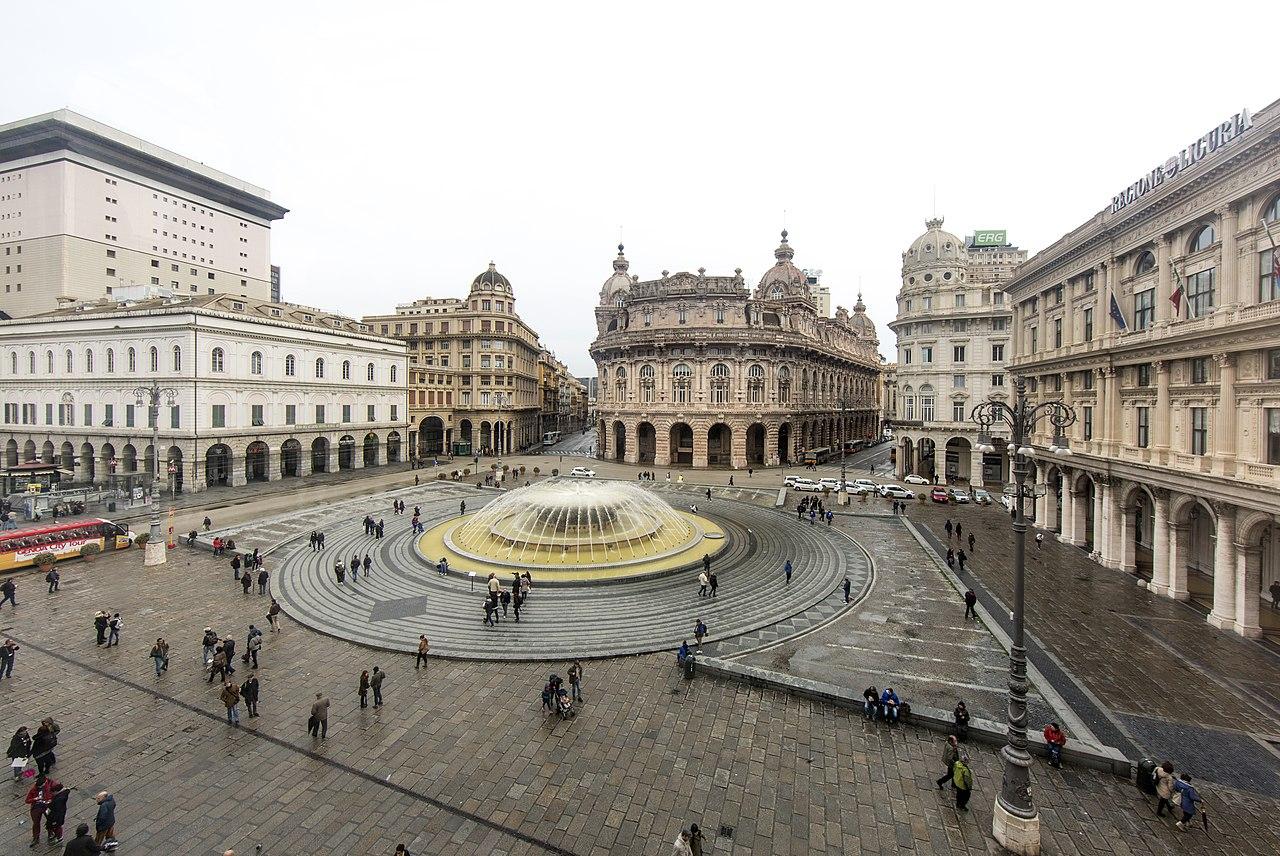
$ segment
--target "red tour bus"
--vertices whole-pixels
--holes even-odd
[[[57,559],[78,558],[82,547],[91,543],[97,544],[101,550],[125,548],[133,543],[134,533],[123,527],[104,519],[93,518],[79,521],[0,532],[0,573],[33,564],[36,556],[43,553],[52,553]]]

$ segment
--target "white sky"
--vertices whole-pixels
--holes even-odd
[[[273,260],[282,266],[284,298],[362,316],[423,296],[461,296],[492,258],[513,283],[521,315],[577,374],[595,374],[586,348],[595,334],[593,310],[622,226],[632,273],[652,279],[664,269],[729,274],[739,266],[752,287],[771,263],[785,211],[798,266],[821,268],[835,304],[852,306],[860,279],[886,357],[903,250],[922,232],[935,198],[951,232],[1007,227],[1012,242],[1035,252],[1108,205],[1111,195],[1244,106],[1255,112],[1280,95],[1274,71],[1276,17],[1266,3],[880,4],[828,3],[251,3],[10,3],[5,11],[0,123],[65,106],[264,187],[291,212],[273,229]]]

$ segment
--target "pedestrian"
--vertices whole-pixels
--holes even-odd
[[[156,678],[160,677],[162,672],[167,670],[169,645],[162,638],[158,638],[150,653],[150,657],[153,659]]]
[[[60,586],[60,573],[54,565],[46,575],[46,581],[48,584],[48,593],[51,594],[59,590]]]
[[[318,534],[318,545],[321,552],[324,548],[325,540],[325,535],[322,530]]]
[[[699,652],[700,652],[703,639],[707,633],[707,627],[701,618],[698,618],[695,625],[694,633],[696,641],[696,645]]]
[[[0,599],[0,608],[2,608],[5,602],[9,602],[13,604],[14,609],[16,610],[16,586],[12,578],[5,580],[3,584],[0,584],[0,590],[3,594],[3,599]]]
[[[10,760],[14,781],[20,781],[27,761],[31,758],[33,746],[32,739],[26,726],[20,726],[11,739],[7,753]],[[20,759],[22,763],[17,763]]]
[[[1172,763],[1166,760],[1154,770],[1155,787],[1158,800],[1156,811],[1158,817],[1163,817],[1167,813],[1172,816],[1173,812],[1171,801],[1174,791],[1175,779],[1173,775],[1174,769]]]
[[[372,565],[372,561],[370,556],[367,552],[364,556],[362,565],[367,578],[370,573]]]
[[[206,532],[210,530],[212,522],[210,518],[207,515],[203,520],[203,527]]]
[[[11,677],[15,663],[17,650],[21,649],[13,639],[6,639],[2,646],[0,644],[0,678]]]
[[[259,669],[258,655],[262,646],[262,636],[260,631],[251,635],[247,641],[246,650],[246,662],[252,662],[252,669]]]
[[[222,642],[222,646],[226,661],[226,671],[228,675],[234,674],[235,669],[234,662],[235,640],[227,633]]]
[[[960,522],[956,522],[955,531],[957,543],[959,543],[961,539],[962,535],[962,525]]]
[[[97,794],[95,798],[98,808],[95,820],[95,843],[99,845],[109,845],[115,841],[116,805],[115,799],[108,791],[102,791]]]
[[[673,845],[673,856],[693,856],[689,832],[683,829],[679,834]]]
[[[1035,538],[1036,547],[1038,553],[1040,551],[1042,546],[1044,537],[1043,532],[1037,532]]]
[[[1196,804],[1204,802],[1191,782],[1191,777],[1184,772],[1178,780],[1174,782],[1174,792],[1179,795],[1182,818],[1176,822],[1177,828],[1183,831],[1187,830],[1196,811]]]
[[[732,475],[730,475],[728,481],[728,486],[734,486],[734,480]]]
[[[811,507],[809,513],[809,517],[810,525],[812,526],[816,525],[816,521],[817,511],[815,507]]]
[[[950,539],[954,528],[951,520],[948,517],[945,522],[944,529],[946,533],[949,541]]]
[[[490,598],[486,597],[484,604],[484,608],[485,616],[483,622],[490,627],[496,627],[496,618],[495,616],[496,608]]]
[[[460,509],[459,514],[460,516],[465,515],[466,509],[466,505],[465,500],[460,502]]]
[[[358,692],[361,709],[367,708],[367,698],[370,686],[370,681],[369,672],[366,670],[361,672],[359,679]]]
[[[945,557],[945,561],[949,567],[954,570],[955,564],[955,554],[952,548],[948,547]]]
[[[962,759],[957,759],[952,766],[952,785],[955,790],[957,810],[968,812],[967,805],[971,795],[973,784],[973,778],[972,773],[967,764]]]
[[[208,667],[213,658],[218,641],[217,633],[209,627],[205,627],[202,640],[203,654],[203,666]]]
[[[698,593],[699,598],[707,596],[709,589],[709,577],[705,569],[699,575],[700,587]]]
[[[896,693],[892,687],[886,687],[881,694],[880,701],[882,715],[885,721],[891,725],[897,723],[900,710],[900,700]]]
[[[108,638],[106,643],[106,647],[117,646],[120,644],[120,632],[123,626],[123,622],[119,612],[115,612],[109,621],[108,628]]]
[[[524,596],[517,591],[513,591],[512,596],[512,603],[514,614],[514,620],[518,623],[520,620],[520,610],[524,600]]]
[[[31,847],[36,847],[39,843],[42,822],[49,805],[52,800],[55,786],[61,788],[61,785],[43,774],[38,774],[32,786],[26,796],[25,801],[30,807],[30,816],[32,824],[32,840]]]
[[[312,705],[309,721],[309,733],[314,737],[318,736],[322,739],[327,739],[327,723],[330,700],[319,693],[315,693],[315,701]]]
[[[713,572],[708,578],[710,587],[710,596],[715,598],[718,586],[718,581],[717,574]]]
[[[263,597],[266,593],[269,580],[269,573],[265,568],[260,570],[257,574],[258,594]]]
[[[241,579],[241,583],[244,595],[247,597],[250,593],[253,582],[252,573],[247,568]]]
[[[240,694],[246,705],[246,709],[250,718],[258,717],[259,682],[256,676],[252,671],[240,688]]]
[[[381,671],[379,667],[375,666],[369,681],[370,687],[373,692],[375,708],[380,708],[383,703],[382,688],[385,678],[385,672]]]
[[[705,492],[706,498],[709,502],[712,498],[711,491],[709,487]]]
[[[342,560],[338,559],[335,563],[334,569],[338,584],[343,584],[345,580],[346,569]]]
[[[427,663],[427,654],[429,651],[429,641],[425,634],[420,634],[420,636],[415,664],[415,671]]]
[[[94,614],[94,623],[96,635],[96,644],[100,646],[104,644],[108,627],[110,616],[107,612],[100,610]]]
[[[1271,596],[1271,605],[1272,609],[1280,609],[1280,579],[1279,579],[1272,582],[1268,590]]]
[[[31,752],[37,766],[37,772],[41,774],[47,774],[57,760],[54,751],[58,742],[57,734],[52,727],[51,720],[46,720],[41,723],[32,741]]]
[[[942,758],[942,763],[944,767],[944,775],[936,780],[937,788],[941,791],[942,785],[953,779],[954,765],[961,758],[957,736],[951,735],[947,739]]]
[[[969,727],[970,716],[965,703],[962,699],[957,704],[953,711],[953,732],[959,741],[963,741],[967,738]]]
[[[236,727],[239,727],[239,712],[238,707],[240,700],[240,691],[238,687],[233,681],[226,680],[219,697],[226,708],[227,723]]]
[[[784,569],[786,584],[790,583],[793,571],[793,566],[791,560],[787,559],[785,563]]]
[[[361,565],[359,554],[353,554],[349,567],[353,583],[357,581]]]
[[[76,828],[76,835],[66,846],[63,852],[63,856],[90,856],[101,851],[94,839],[89,834],[89,824],[80,822]]]
[[[977,599],[976,594],[971,588],[964,593],[965,612],[964,615],[965,620],[971,617],[977,618],[975,607]]]
[[[962,574],[965,570],[965,564],[968,558],[965,551],[962,547],[958,552],[957,556],[959,565],[959,569]]]
[[[689,834],[690,845],[692,856],[702,856],[702,849],[704,837],[697,823],[692,823],[690,827]]]
[[[851,600],[851,582],[847,575],[844,579],[843,586],[844,601],[847,605]]]
[[[522,604],[527,601],[530,594],[532,582],[531,575],[527,570],[522,573],[521,588],[521,600]]]
[[[971,531],[967,538],[968,542],[969,552],[972,553],[975,548],[975,536]]]
[[[278,616],[282,610],[277,601],[273,597],[267,616],[271,631],[274,632],[279,632],[278,621]]]
[[[1061,768],[1061,752],[1067,741],[1066,735],[1056,722],[1052,722],[1043,730],[1043,736],[1047,748],[1050,765],[1056,768]]]
[[[508,613],[508,609],[511,599],[510,593],[505,589],[500,588],[499,595],[500,604],[502,612],[502,617],[505,619]]]
[[[232,567],[234,579],[238,582],[241,578],[241,572],[242,562],[239,554],[235,554],[230,562],[231,569]]]
[[[218,644],[210,664],[208,683],[212,684],[216,678],[219,680],[225,680],[227,673],[227,659],[226,654],[222,646]]]
[[[584,700],[581,693],[581,685],[583,674],[583,668],[579,661],[575,660],[568,669],[568,678],[572,695],[572,700],[576,702],[580,702]]]
[[[71,789],[65,787],[60,783],[55,781],[53,785],[52,794],[45,816],[45,826],[47,833],[48,844],[57,845],[62,842],[63,834],[63,826],[65,822],[67,807]]]

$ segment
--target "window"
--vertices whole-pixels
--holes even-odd
[[[912,364],[912,352],[910,348],[904,348],[902,352],[902,362],[905,364]]]
[[[1149,444],[1150,412],[1149,407],[1136,407],[1137,427],[1137,446],[1140,448],[1147,448]]]
[[[933,346],[921,346],[921,358],[923,363],[933,363]]]
[[[324,374],[325,366],[323,358],[317,358],[315,361],[315,376],[318,380],[324,378]]]
[[[367,404],[367,422],[375,422],[376,420],[375,411],[376,413],[376,406],[373,404]]]
[[[135,427],[136,409],[135,405],[125,405],[125,427]]]
[[[315,422],[318,424],[324,424],[326,420],[325,405],[321,404],[317,404],[315,407]]]
[[[134,348],[130,347],[127,352],[127,361],[128,371],[135,374],[137,370],[136,365],[136,353]]]
[[[46,373],[52,375],[55,370],[54,354],[52,350],[46,351]]]
[[[1134,331],[1147,329],[1153,324],[1155,315],[1155,289],[1151,288],[1134,293]]]
[[[104,404],[104,421],[103,423],[104,427],[112,427],[114,423],[114,404]]]
[[[1083,436],[1086,441],[1093,439],[1093,407],[1087,406],[1083,408]]]
[[[1002,307],[1004,304],[1004,300],[1005,296],[1003,292],[996,289],[992,294],[992,304],[996,307]]]
[[[953,387],[958,388],[964,388],[966,385],[966,376],[962,374],[955,374],[953,377]]]
[[[909,395],[904,396],[904,412],[906,420],[914,420],[915,412],[915,396]]]
[[[778,369],[778,402],[784,404],[789,402],[789,391],[791,380],[790,368],[783,366]]]
[[[69,349],[65,351],[65,366],[67,374],[72,374],[74,370],[73,352]]]
[[[1265,413],[1265,427],[1267,436],[1266,443],[1266,463],[1271,464],[1280,464],[1280,408],[1266,408]]]
[[[106,369],[108,373],[114,373],[115,369],[114,358],[114,349],[108,348],[106,352]]]
[[[149,350],[149,363],[150,371],[154,373],[159,373],[159,352],[157,347],[153,346]]]
[[[1154,254],[1149,251],[1144,251],[1138,258],[1135,265],[1134,276],[1140,276],[1155,269],[1156,265],[1156,260]]]
[[[225,405],[221,404],[214,404],[211,409],[211,415],[212,427],[217,428],[221,428],[225,427]]]
[[[710,374],[711,378],[711,403],[716,404],[724,404],[728,402],[729,390],[729,378],[730,372],[728,366],[722,363],[717,363],[712,366]]]
[[[1191,412],[1191,446],[1190,450],[1192,454],[1204,456],[1207,452],[1208,426],[1208,408],[1202,407],[1192,407]]]
[[[968,331],[968,319],[956,319],[951,322],[951,327],[954,332],[964,333]],[[931,329],[931,325],[929,325],[929,329]]]
[[[954,306],[957,308],[962,308],[966,306],[966,296],[964,292],[956,292],[954,296]]]
[[[1083,331],[1083,341],[1087,342],[1092,341],[1094,329],[1093,322],[1093,307],[1087,307],[1082,311]]]
[[[1053,326],[1054,348],[1062,348],[1062,318],[1055,318],[1053,322]]]
[[[296,375],[296,360],[294,355],[288,354],[285,359],[285,376],[292,377]]]
[[[720,324],[724,324],[726,312],[724,308],[717,307],[715,310],[715,323]]]
[[[1259,254],[1259,267],[1260,275],[1259,280],[1258,299],[1260,303],[1275,300],[1280,297],[1280,277],[1276,277],[1276,257],[1273,250],[1268,249]]]
[[[1196,384],[1203,384],[1208,382],[1208,357],[1198,357],[1190,360],[1190,375],[1191,383]]]
[[[966,346],[962,345],[955,345],[953,348],[953,362],[958,363],[962,363],[966,362]]]
[[[351,422],[351,404],[343,404],[341,410],[342,417],[341,422],[346,423]]]
[[[170,429],[179,429],[181,426],[180,411],[180,406],[176,405],[172,405],[169,409],[170,413]]]
[[[934,396],[921,396],[921,417],[923,421],[928,422],[934,421]]]
[[[83,424],[86,426],[93,426],[93,409],[92,404],[87,403],[83,405]]]
[[[351,365],[350,361],[344,360],[341,366],[341,378],[344,380],[351,380]]]
[[[932,306],[932,296],[926,296],[922,298],[923,308],[925,310],[931,310]]]
[[[1266,356],[1266,375],[1267,379],[1272,380],[1280,379],[1280,349],[1272,349],[1267,351]]]
[[[655,374],[653,365],[646,364],[641,366],[639,373],[641,400],[644,403],[652,403],[654,400],[654,380]]]
[[[1000,317],[998,318],[993,318],[991,322],[991,330],[998,332],[1008,330],[1008,318]]]
[[[1082,374],[1082,389],[1087,390],[1093,390],[1095,377],[1093,370],[1085,370]]]
[[[673,396],[673,401],[677,403],[686,403],[690,402],[691,370],[687,364],[680,363],[672,368]]]
[[[296,425],[296,404],[285,404],[285,425]]]
[[[991,358],[993,362],[1003,362],[1005,358],[1005,344],[1002,343],[998,344],[993,344],[991,347]]]
[[[1151,379],[1151,364],[1140,364],[1136,366],[1136,385],[1139,387],[1149,387]]]
[[[993,374],[991,377],[991,385],[994,387],[1003,387],[1005,384],[1005,374]]]
[[[1033,355],[1038,349],[1038,329],[1035,325],[1030,328],[1030,351]]]
[[[1186,298],[1189,318],[1199,318],[1211,312],[1214,306],[1215,269],[1211,268],[1187,277],[1186,290]]]
[[[375,368],[373,362],[367,364],[367,368],[366,372],[367,380],[370,382],[374,381],[375,377]]]
[[[1062,305],[1064,301],[1065,288],[1064,284],[1058,284],[1054,289],[1055,305]]]
[[[263,375],[263,357],[260,351],[255,351],[251,354],[250,365],[250,373],[254,375]]]
[[[1214,228],[1210,225],[1206,225],[1197,231],[1190,242],[1188,248],[1188,253],[1194,253],[1209,249],[1216,241],[1216,236]]]
[[[216,372],[224,372],[224,352],[222,348],[216,346],[211,353],[211,371]]]
[[[747,377],[748,389],[748,397],[749,403],[757,404],[762,403],[763,399],[764,373],[764,368],[757,364],[753,364],[748,369]]]
[[[677,319],[679,324],[685,324],[687,320],[687,310],[683,308],[677,309]]]
[[[253,404],[251,407],[251,424],[256,427],[262,426],[265,424],[264,417],[264,405],[258,404]]]
[[[952,422],[961,422],[965,421],[965,406],[964,402],[953,402]]]
[[[171,367],[173,372],[181,372],[181,347],[177,345],[172,347],[171,358]]]
[[[390,407],[390,421],[394,422],[398,421],[398,405],[392,404]]]

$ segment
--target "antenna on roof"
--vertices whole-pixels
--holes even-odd
[[[936,182],[932,187],[932,216],[936,219],[936,199],[937,195],[936,188]]]

